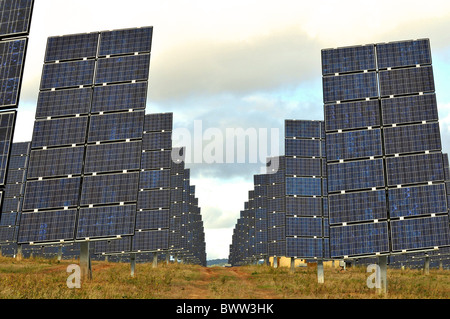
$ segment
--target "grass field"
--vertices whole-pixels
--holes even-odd
[[[316,267],[297,268],[295,273],[291,274],[287,268],[274,269],[267,266],[252,266],[225,268],[221,267],[204,267],[189,265],[160,263],[156,269],[150,264],[137,264],[135,277],[130,277],[130,264],[124,263],[92,262],[93,278],[82,283],[81,289],[68,289],[67,284],[68,273],[67,266],[77,262],[40,259],[25,259],[21,261],[0,256],[0,299],[7,299],[350,299],[376,299],[380,298],[399,299],[450,299],[450,271],[431,269],[429,275],[424,275],[421,270],[410,270],[388,269],[388,296],[380,296],[373,289],[369,289],[366,283],[368,275],[365,268],[357,267],[341,271],[336,268],[325,268],[325,284],[317,284]]]

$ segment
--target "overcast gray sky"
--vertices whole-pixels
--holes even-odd
[[[278,155],[285,151],[281,142],[285,119],[323,119],[320,50],[324,48],[422,38],[430,38],[431,43],[444,153],[449,151],[450,138],[450,1],[350,1],[238,0],[219,1],[203,0],[127,0],[36,0],[15,137],[16,142],[31,140],[36,105],[47,37],[52,36],[142,26],[154,26],[147,113],[174,112],[174,128],[187,128],[194,135],[194,121],[201,120],[203,129],[217,129],[225,135],[226,128],[261,129],[280,129]],[[208,259],[227,258],[233,228],[253,186],[253,175],[260,173],[261,164],[203,164],[191,164],[191,183],[195,184],[205,226]]]

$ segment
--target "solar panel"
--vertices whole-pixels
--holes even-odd
[[[135,83],[119,84],[95,87],[93,96],[92,109],[93,113],[101,112],[118,111],[145,109],[147,97],[148,83],[146,82],[139,82]]]
[[[322,199],[318,197],[314,198],[315,197],[286,197],[286,214],[289,215],[312,216],[316,216],[318,212],[321,212],[322,204]]]
[[[144,119],[144,111],[134,111],[132,112],[97,115],[90,116],[88,142],[107,141],[114,141],[139,138],[142,138],[142,130]]]
[[[326,134],[327,143],[326,156],[328,161],[344,159],[348,159],[365,158],[373,156],[382,156],[381,133],[381,129],[375,129],[371,130],[352,131],[348,132]]]
[[[56,89],[63,88],[72,88],[82,86],[92,86],[92,80],[94,76],[95,60],[83,60],[81,61],[72,61],[68,62],[44,64],[41,81],[40,90]]]
[[[0,3],[0,39],[9,36],[16,36],[25,35],[29,34],[29,31],[34,1],[32,0],[22,0],[18,1],[14,0],[5,0]]]
[[[135,81],[143,80],[147,80],[149,76],[150,56],[149,54],[142,54],[138,55],[116,57],[106,58],[102,58],[97,61],[95,80],[95,84],[112,83]]]
[[[35,150],[31,151],[28,169],[28,179],[36,179],[40,177],[59,177],[71,175],[81,175],[82,171],[82,165],[84,157],[84,146],[78,147],[61,148],[42,150]]]
[[[12,111],[10,112],[4,112],[0,113],[0,185],[4,185],[6,181],[5,179],[6,175],[6,171],[8,167],[8,163],[14,129],[16,117],[16,111]]]
[[[151,229],[169,228],[169,219],[170,213],[168,209],[162,210],[138,211],[136,214],[136,229],[146,230]]]
[[[95,244],[94,250],[96,254],[106,253],[107,254],[120,254],[125,252],[129,252],[131,249],[131,236],[127,236],[119,240],[103,241],[96,241]]]
[[[86,136],[88,121],[88,116],[83,116],[81,117],[77,117],[57,119],[47,120],[39,120],[35,122],[33,133],[32,148],[38,148],[46,146],[67,146],[75,144],[84,144],[86,140]]]
[[[166,188],[170,187],[171,181],[170,170],[156,170],[154,171],[145,171],[140,173],[140,179],[139,188],[144,189],[149,189],[162,188],[160,187]]]
[[[435,90],[432,66],[426,66],[424,67],[418,67],[403,69],[396,69],[388,71],[379,71],[380,85],[380,94],[382,97],[394,95],[400,95],[424,92],[434,92]]]
[[[2,217],[0,220],[2,222],[3,222],[4,214],[7,212],[11,213],[13,212],[17,212],[21,211],[22,203],[22,199],[21,197],[11,198],[6,198],[7,193],[6,195],[5,193],[5,198],[3,199],[2,212],[3,212]]]
[[[290,236],[313,237],[322,237],[323,230],[322,227],[322,218],[298,217],[286,217],[286,236]]]
[[[150,251],[167,250],[169,245],[169,230],[158,230],[137,232],[133,237],[133,242],[132,249],[135,251]]]
[[[342,73],[376,69],[375,54],[375,45],[367,45],[365,46],[346,47],[344,48],[322,50],[322,74],[326,75],[338,73]]]
[[[297,178],[292,178],[288,177],[286,180],[286,195],[314,196],[322,196],[322,184],[321,186],[322,180],[319,178],[307,178],[303,177]]]
[[[18,103],[23,71],[24,68],[25,56],[27,45],[27,39],[21,39],[17,40],[5,41],[0,42],[0,65],[2,66],[0,69],[0,108],[16,108]]]
[[[321,138],[321,130],[322,122],[318,121],[291,120],[285,120],[285,138],[297,137],[298,138]]]
[[[320,140],[313,140],[307,139],[309,140],[297,139],[285,139],[285,155],[288,156],[311,157],[315,156],[320,157],[323,151],[324,154],[325,149],[322,150],[322,145]]]
[[[75,34],[63,36],[49,37],[47,41],[47,47],[44,62],[50,62],[68,60],[73,60],[85,58],[95,58],[97,54],[99,34],[97,33],[86,33],[84,34]]]
[[[358,192],[354,193],[329,195],[328,200],[330,209],[329,214],[331,224],[340,224],[346,222],[361,222],[387,218],[387,212],[386,195],[384,190],[377,190],[379,191]]]
[[[29,153],[29,149],[31,144],[31,142],[19,142],[17,143],[13,143],[11,149],[11,154],[9,155],[14,156],[26,155]]]
[[[328,191],[332,192],[354,190],[371,188],[376,187],[384,187],[384,178],[383,159],[376,159],[374,160],[366,160],[362,161],[328,164],[327,170],[328,174]]]
[[[423,183],[431,181],[444,181],[444,177],[442,157],[441,153],[433,153],[429,154],[405,156],[386,158],[387,174],[387,181],[389,186],[417,183]]]
[[[335,103],[338,101],[345,101],[379,97],[378,96],[377,72],[369,72],[367,73],[360,73],[344,75],[324,77],[323,80],[323,87],[324,103]]]
[[[144,131],[148,132],[157,131],[171,131],[173,127],[173,113],[158,113],[156,114],[148,114],[145,116]]]
[[[332,258],[341,258],[347,256],[353,256],[389,252],[389,248],[388,227],[387,222],[380,222],[376,223],[358,224],[345,226],[331,227],[330,230],[330,252]]]
[[[271,227],[269,226],[267,233],[269,243],[270,242],[275,241],[280,242],[284,242],[286,238],[285,226]]]
[[[134,230],[136,211],[136,205],[120,205],[122,206],[117,206],[86,208],[81,208],[79,213],[77,231],[76,237],[79,239],[102,237],[114,237],[118,234],[125,235],[134,235]]]
[[[75,177],[73,178],[64,178],[47,180],[27,181],[23,205],[23,210],[48,209],[68,207],[73,207],[78,205],[80,184],[81,182],[81,177]]]
[[[417,218],[391,221],[391,229],[392,245],[393,251],[397,251],[411,249],[418,249],[431,248],[443,245],[448,245],[450,238],[449,222],[448,215],[441,216],[422,218]]]
[[[402,153],[410,153],[424,151],[442,150],[439,126],[439,123],[430,123],[428,124],[409,125],[405,126],[391,127],[384,128],[384,136],[385,154],[390,155]]]
[[[6,194],[8,194],[8,196],[19,196],[23,194],[24,189],[24,185],[21,183],[12,183],[10,184],[6,184],[4,189]]]
[[[28,161],[28,157],[26,156],[11,156],[9,161],[8,170],[17,169],[25,168],[27,165]]]
[[[268,212],[285,212],[286,209],[285,200],[284,198],[268,198],[267,201],[267,206]]]
[[[148,210],[162,208],[170,208],[170,190],[149,190],[147,191],[143,191],[139,192],[138,199],[138,209],[146,209]]]
[[[0,226],[6,226],[15,225],[16,223],[17,215],[19,214],[15,213],[6,213],[4,210],[2,213],[2,217],[0,221]]]
[[[269,257],[270,256],[285,256],[286,254],[286,242],[284,241],[280,241],[282,242],[268,242],[267,249]]]
[[[16,227],[4,227],[0,228],[0,243],[4,243],[13,242],[15,241],[15,237]]]
[[[126,170],[136,170],[140,169],[141,149],[141,141],[134,141],[132,142],[113,143],[94,145],[88,145],[87,147],[85,163],[84,169],[84,173],[99,173],[114,172]]]
[[[283,212],[277,212],[275,213],[268,213],[267,216],[267,223],[269,228],[272,228],[276,226],[284,226],[285,224],[285,213]]]
[[[99,54],[100,56],[127,54],[138,52],[150,52],[151,50],[153,27],[144,27],[142,28],[126,29],[110,31],[101,32]]]
[[[142,144],[143,142],[143,146],[142,148],[146,150],[152,150],[171,149],[172,147],[172,132],[170,131],[168,132],[153,132],[144,134]]]
[[[379,106],[379,102],[376,100],[371,100],[367,101],[361,101],[324,105],[325,119],[325,126],[327,131],[336,131],[340,129],[344,130],[347,129],[357,129],[380,126],[381,120],[381,116]]]
[[[436,96],[433,92],[433,94],[416,95],[412,96],[400,97],[386,99],[382,99],[381,102],[383,117],[383,123],[386,125],[393,124],[421,122],[422,121],[438,121],[438,116]]]
[[[413,66],[427,64],[431,64],[431,51],[429,41],[428,39],[422,39],[418,40],[376,44],[378,68],[382,69],[390,67],[400,67]]]
[[[171,164],[172,160],[171,158],[172,152],[169,150],[165,151],[151,151],[142,153],[141,166],[141,168],[146,169],[150,169],[171,168]]]
[[[36,119],[43,119],[49,117],[55,117],[82,114],[86,114],[90,113],[92,90],[91,88],[78,88],[76,89],[69,89],[53,91],[41,91],[39,94],[36,110]]]
[[[286,169],[285,171],[286,175],[309,176],[321,176],[321,159],[298,158],[286,157]]]
[[[17,243],[20,244],[34,242],[47,242],[73,239],[75,227],[77,209],[68,209],[70,210],[47,211],[32,213],[23,213],[21,217]]]
[[[406,187],[391,189],[388,191],[389,197],[389,209],[391,218],[434,214],[439,213],[444,213],[447,211],[446,192],[444,184],[437,184],[435,185],[428,185],[422,186]]]
[[[297,257],[308,258],[323,257],[323,244],[324,240],[321,238],[302,238],[286,237],[286,257]]]
[[[139,172],[132,172],[130,173],[89,176],[85,176],[83,181],[80,204],[83,206],[85,205],[98,204],[117,204],[123,202],[125,203],[130,202],[136,202],[137,198],[137,193],[139,178]]]

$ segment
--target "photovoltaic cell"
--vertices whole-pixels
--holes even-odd
[[[286,195],[314,196],[322,196],[322,189],[321,184],[322,180],[319,178],[304,178],[306,177],[292,178],[288,177],[286,180]]]
[[[13,213],[6,213],[4,209],[1,216],[0,225],[1,226],[7,226],[14,225],[16,224],[17,212]]]
[[[323,79],[323,85],[324,103],[334,103],[338,101],[344,101],[361,99],[378,97],[378,93],[377,72],[369,72],[367,73],[362,73],[325,77]]]
[[[147,133],[143,135],[143,141],[142,141],[144,150],[152,150],[171,149],[172,147],[172,132],[170,131],[168,132],[155,132]]]
[[[22,214],[20,224],[18,238],[17,242],[20,244],[23,243],[56,241],[73,239],[75,229],[76,217],[76,208],[71,210],[50,211],[34,213],[26,213]]]
[[[374,45],[369,45],[365,46],[361,46],[322,50],[322,74],[325,75],[367,70],[376,69],[375,54],[375,49]]]
[[[2,217],[0,220],[3,224],[3,219],[4,215],[3,214],[7,212],[11,213],[13,212],[17,212],[21,211],[22,203],[22,198],[20,198],[16,197],[16,198],[4,198],[3,201],[2,210],[3,212]],[[6,197],[7,194],[5,194],[5,197]]]
[[[321,127],[323,123],[319,121],[287,120],[285,122],[285,137],[288,138],[294,137],[303,138],[321,138]]]
[[[280,227],[269,227],[267,232],[268,240],[271,241],[284,241],[286,236],[285,229],[284,225]]]
[[[26,167],[28,162],[28,157],[26,156],[11,156],[9,162],[8,168],[9,170],[16,169],[21,169]]]
[[[391,218],[424,215],[429,215],[435,213],[443,213],[447,212],[446,192],[444,184],[435,184],[437,185],[432,185],[408,187],[397,188],[389,190],[389,209]]]
[[[173,113],[158,113],[154,114],[149,114],[145,115],[144,131],[150,132],[153,131],[160,131],[164,130],[167,131],[171,131],[173,127]]]
[[[123,30],[106,31],[101,33],[99,53],[99,56],[127,54],[138,52],[150,52],[151,50],[153,27],[143,27],[145,28],[121,29]]]
[[[418,218],[401,220],[391,221],[391,229],[392,245],[393,251],[407,250],[408,249],[431,248],[437,246],[449,245],[450,239],[449,220],[447,215],[441,216],[423,218]]]
[[[323,257],[323,238],[299,238],[288,237],[286,240],[286,257],[301,257],[306,258]]]
[[[171,157],[172,153],[169,149],[168,151],[153,151],[142,153],[141,166],[142,169],[154,169],[167,168],[171,168],[171,164],[172,160]]]
[[[392,98],[388,99],[382,99],[381,102],[383,117],[383,124],[393,124],[408,123],[426,121],[437,121],[438,117],[436,95],[432,94],[416,95],[412,96]]]
[[[90,176],[84,176],[81,198],[81,205],[100,204],[111,204],[125,202],[132,202],[137,200],[137,190],[139,178],[139,172],[134,173],[116,174]]]
[[[36,181],[27,181],[26,189],[24,198],[23,209],[25,210],[44,209],[68,207],[78,206],[80,182],[80,178],[65,178],[63,179],[59,179]]]
[[[132,109],[134,110],[141,109],[145,109],[146,105],[147,95],[148,83],[144,82],[140,82],[136,83],[118,84],[95,87],[93,96],[92,111],[94,113],[99,112],[116,111],[120,111]]]
[[[379,223],[359,224],[345,226],[333,227],[330,228],[330,251],[331,257],[339,257],[360,255],[389,252],[388,226],[386,222],[377,222]]]
[[[443,181],[444,177],[442,157],[441,153],[434,153],[430,154],[394,157],[386,159],[387,171],[387,177],[388,185],[390,186],[406,184],[419,183],[431,181]]]
[[[286,175],[309,176],[321,176],[321,159],[296,158],[288,157],[286,159],[286,169],[285,171]]]
[[[326,150],[321,148],[322,145],[320,140],[313,140],[289,139],[285,139],[285,152],[286,156],[310,157],[315,156],[320,157],[323,151],[324,154]]]
[[[35,150],[31,151],[28,169],[28,179],[35,179],[41,177],[53,177],[73,175],[80,175],[82,172],[82,165],[84,157],[84,146],[79,147],[75,147],[40,150]]]
[[[285,213],[281,213],[277,212],[278,213],[271,213],[267,214],[267,224],[269,228],[273,228],[275,226],[284,226],[285,224]]]
[[[63,36],[51,37],[48,38],[45,58],[44,62],[50,62],[66,60],[72,60],[84,58],[96,58],[98,43],[99,33],[87,33],[85,34],[76,34]]]
[[[313,216],[317,216],[322,215],[321,211],[322,207],[322,198],[304,197],[286,197],[286,215]]]
[[[413,66],[425,64],[431,64],[431,51],[429,41],[428,39],[419,39],[421,40],[395,42],[389,43],[377,44],[377,56],[378,68],[382,69],[390,67],[400,67]]]
[[[409,125],[405,126],[391,127],[384,128],[384,136],[385,154],[388,155],[403,153],[410,153],[414,152],[440,150],[442,149],[439,126],[439,123],[430,123],[428,124]]]
[[[139,192],[138,199],[138,209],[146,209],[148,210],[162,208],[170,208],[170,190],[148,190]]]
[[[370,188],[375,187],[384,187],[384,178],[383,159],[376,159],[374,160],[368,160],[353,162],[346,162],[342,163],[328,164],[327,170],[328,174],[328,191],[332,192],[353,190]]]
[[[346,222],[358,222],[369,221],[377,219],[386,219],[387,217],[386,195],[384,190],[377,191],[373,191],[342,194],[331,195],[328,197],[328,201],[330,209],[329,214],[331,224],[340,224]]]
[[[39,93],[36,111],[36,119],[41,119],[49,117],[54,117],[81,114],[86,114],[90,113],[92,90],[91,88],[83,88],[81,89],[73,89],[53,91],[43,91]]]
[[[290,236],[313,237],[323,237],[322,224],[322,218],[297,217],[286,217],[286,236]]]
[[[32,143],[32,148],[39,148],[45,146],[59,146],[77,144],[85,144],[88,119],[87,115],[86,116],[78,117],[59,119],[45,120],[35,121]]]
[[[142,131],[145,111],[133,111],[135,112],[117,113],[98,115],[94,115],[90,117],[89,131],[88,142],[107,141],[113,141],[138,138],[141,138],[143,133]]]
[[[14,36],[25,35],[29,33],[29,31],[34,0],[4,0],[0,2],[0,38],[8,36]]]
[[[148,231],[136,232],[132,239],[133,241],[132,250],[135,251],[141,250],[142,251],[150,251],[167,250],[169,247],[169,230],[155,230],[153,231]]]
[[[143,189],[147,189],[162,188],[160,187],[166,188],[170,187],[171,176],[170,175],[170,170],[156,170],[152,171],[148,171],[140,172],[140,179],[139,188]]]
[[[25,55],[28,39],[22,39],[20,40],[13,40],[0,42],[0,108],[16,108],[18,103],[23,71],[24,67]]]
[[[76,237],[79,239],[101,237],[114,237],[118,235],[134,235],[134,230],[136,211],[136,205],[122,205],[120,206],[86,208],[81,208],[79,213],[78,222],[77,233]]]
[[[103,241],[96,241],[94,244],[94,250],[96,254],[104,253],[109,254],[114,254],[125,252],[127,252],[131,250],[131,236],[127,236],[119,240]]]
[[[286,242],[284,241],[280,241],[282,242],[269,242],[267,246],[268,255],[271,256],[286,256]]]
[[[94,74],[95,60],[83,60],[81,61],[77,61],[58,63],[45,64],[43,68],[40,90],[45,90],[55,88],[66,88],[92,85]]]
[[[374,129],[372,130],[366,130],[327,134],[326,138],[327,140],[326,156],[328,161],[344,159],[350,159],[363,158],[373,156],[382,156],[381,129]]]
[[[142,54],[140,55],[126,56],[106,58],[99,59],[97,62],[97,67],[95,79],[95,84],[126,82],[136,80],[147,80],[149,76],[150,54]]]
[[[17,156],[24,155],[28,154],[31,143],[32,142],[19,142],[17,143],[13,143],[11,149],[11,156]]]
[[[87,147],[85,163],[84,169],[84,173],[99,173],[120,171],[127,170],[136,170],[140,169],[141,149],[141,141],[136,141],[132,142],[127,142],[106,144],[94,145],[88,145]]]
[[[396,69],[388,71],[379,71],[380,85],[380,95],[382,96],[399,95],[423,92],[435,92],[433,71],[431,66],[427,66],[423,67],[418,67],[403,69]]]
[[[136,214],[136,224],[135,228],[143,230],[165,228],[169,228],[169,209],[163,210],[138,211]]]
[[[325,105],[324,107],[325,113],[325,125],[327,131],[335,131],[341,129],[343,130],[348,129],[354,129],[380,126],[381,122],[380,117],[379,102],[376,100],[371,100],[367,101],[361,101],[345,103]]]
[[[4,185],[6,181],[5,178],[9,156],[10,153],[14,129],[16,117],[16,111],[10,112],[4,112],[0,113],[0,185]]]

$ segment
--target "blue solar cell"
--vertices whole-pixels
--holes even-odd
[[[83,116],[81,117],[76,117],[70,118],[35,121],[32,143],[32,148],[39,148],[45,146],[59,146],[77,144],[85,144],[86,140],[86,133],[88,121],[88,116]]]
[[[26,156],[11,156],[9,162],[8,168],[9,170],[18,169],[24,169],[27,167],[28,163],[28,157]]]
[[[267,246],[268,255],[271,256],[286,256],[286,242],[284,241],[280,241],[282,242],[269,242]]]
[[[433,153],[429,154],[395,157],[386,159],[387,171],[387,180],[389,186],[435,181],[444,181],[444,175],[442,157],[441,153]]]
[[[379,222],[377,223],[361,224],[333,227],[330,228],[330,253],[332,258],[341,258],[345,256],[351,256],[366,255],[389,252],[389,248],[388,227],[387,222]]]
[[[327,168],[328,178],[328,191],[331,192],[354,190],[376,187],[384,187],[384,178],[383,159],[376,159],[374,160],[370,160],[329,164]]]
[[[367,45],[365,46],[347,47],[343,48],[322,50],[322,74],[325,75],[340,73],[359,71],[375,69],[376,68],[375,55],[375,45]]]
[[[289,257],[312,258],[316,257],[321,258],[323,257],[323,238],[297,238],[287,237],[286,240],[286,256]]]
[[[0,226],[11,226],[16,225],[17,213],[18,212],[12,213],[8,212],[7,214],[4,209],[1,215]]]
[[[172,147],[172,132],[168,131],[170,132],[155,132],[147,133],[143,135],[143,141],[142,139],[143,147],[141,147],[145,150],[154,150],[171,149]]]
[[[84,34],[75,34],[63,36],[48,37],[45,58],[44,62],[49,62],[65,60],[71,60],[85,58],[95,58],[97,54],[99,34],[97,33],[88,33]]]
[[[26,35],[29,33],[30,24],[34,1],[32,0],[4,0],[0,2],[0,37]]]
[[[147,189],[162,188],[160,187],[166,188],[170,187],[171,178],[170,174],[170,170],[157,170],[153,171],[145,171],[140,173],[140,179],[139,188],[143,189]]]
[[[267,189],[267,197],[271,198],[278,197],[284,197],[286,193],[285,184],[277,184],[275,185],[270,185]]]
[[[91,104],[92,88],[85,88],[79,89],[72,89],[53,91],[43,91],[39,93],[36,111],[36,119],[40,119],[50,117],[73,115],[80,114],[87,114],[90,112]]]
[[[390,124],[411,123],[425,121],[438,121],[438,116],[436,96],[433,92],[433,94],[416,95],[412,96],[391,98],[381,100],[383,119],[383,124]]]
[[[390,127],[384,128],[384,136],[385,154],[388,155],[426,151],[440,150],[442,149],[439,125],[438,123],[428,123],[430,124],[406,125],[408,126]]]
[[[311,157],[319,157],[326,152],[324,148],[322,151],[322,144],[320,140],[313,140],[289,139],[285,139],[285,155],[288,156]]]
[[[0,66],[1,64],[0,73],[0,108],[13,108],[17,107],[22,79],[22,75],[24,67],[26,49],[27,47],[27,39],[23,39],[21,40],[16,40],[0,42]]]
[[[136,202],[139,177],[139,172],[131,173],[90,176],[85,176],[83,181],[81,197],[81,205],[100,204],[112,204],[124,202],[124,203],[131,202]]]
[[[367,101],[363,101],[326,105],[324,106],[326,129],[328,131],[335,131],[341,129],[343,130],[348,129],[354,129],[380,126],[381,122],[380,117],[379,101],[375,100],[371,100]]]
[[[382,96],[399,95],[426,92],[435,92],[433,71],[431,66],[402,69],[396,69],[388,71],[379,71],[380,87],[380,95]]]
[[[143,133],[142,128],[143,128],[144,116],[145,111],[135,111],[131,112],[96,115],[90,117],[89,131],[88,142],[107,141],[113,141],[129,139],[141,138]]]
[[[84,146],[74,147],[40,150],[32,150],[28,167],[28,179],[34,179],[40,177],[53,177],[73,175],[80,175],[82,172],[82,166],[84,158]]]
[[[138,229],[144,230],[164,228],[169,228],[169,219],[170,213],[168,209],[163,210],[158,210],[138,211],[136,214],[136,224],[135,228]]]
[[[12,112],[1,112],[0,115],[0,185],[4,185],[6,181],[5,179],[6,177],[7,166],[10,152],[12,145],[13,134],[15,125],[16,116],[16,112],[14,111]]]
[[[138,52],[150,52],[151,50],[153,27],[145,27],[141,28],[125,29],[101,32],[99,56],[127,54]]]
[[[44,90],[56,88],[66,88],[92,85],[94,74],[95,60],[84,60],[82,61],[78,61],[58,63],[45,64],[43,68],[40,90]]]
[[[286,236],[314,237],[314,236],[318,237],[322,237],[323,235],[322,222],[322,218],[297,217],[286,217]]]
[[[137,83],[119,84],[95,87],[93,95],[92,112],[122,111],[131,109],[135,110],[140,109],[145,109],[147,97],[148,83],[146,82],[139,82]]]
[[[173,128],[173,113],[157,113],[155,114],[148,114],[145,116],[144,131],[150,132],[155,131],[171,131]]]
[[[17,196],[17,197],[22,195],[24,191],[24,184],[20,183],[16,183],[18,184],[6,184],[5,187],[5,194],[7,194],[9,196]]]
[[[64,240],[72,240],[74,237],[76,218],[77,210],[75,209],[69,210],[53,211],[33,213],[25,213],[21,215],[18,237],[17,241],[19,244],[32,242],[36,243],[41,242],[48,242]]]
[[[94,145],[88,145],[87,147],[85,163],[84,169],[84,173],[114,172],[126,170],[136,170],[140,169],[141,149],[141,141],[135,141],[133,142],[127,142],[106,144]]]
[[[21,197],[11,198],[7,198],[9,194],[5,193],[5,198],[3,199],[2,212],[4,213],[8,213],[17,212],[21,211],[22,203],[22,199]],[[3,222],[3,214],[1,219],[1,222]]]
[[[369,72],[367,73],[361,73],[345,75],[325,77],[323,79],[323,93],[324,103],[334,103],[338,101],[345,101],[378,97],[378,89],[377,72]]]
[[[321,176],[321,159],[298,158],[294,158],[286,157],[286,169],[285,171],[286,175],[307,176]]]
[[[428,39],[422,39],[418,40],[376,44],[377,52],[377,58],[378,68],[399,67],[412,66],[426,64],[431,64],[431,53],[430,44]]]
[[[81,179],[79,176],[75,178],[65,178],[48,180],[34,181],[27,181],[23,205],[23,210],[46,209],[78,206],[78,204]]]
[[[15,239],[16,227],[1,227],[0,230],[0,243],[16,242],[15,241]]]
[[[285,137],[288,138],[294,137],[303,138],[322,138],[321,132],[323,123],[322,121],[317,121],[295,120],[285,120]]]
[[[344,159],[352,159],[383,155],[381,139],[381,129],[374,129],[372,130],[355,131],[340,133],[335,133],[327,134],[326,138],[327,140],[326,156],[328,161]]]
[[[286,195],[314,196],[322,196],[322,188],[321,183],[323,181],[319,178],[307,178],[303,177],[295,178],[288,177],[286,180]]]
[[[98,59],[95,80],[95,84],[125,82],[143,80],[148,80],[149,74],[150,58],[150,54],[141,54],[139,55],[106,58]]]
[[[103,241],[96,241],[95,243],[94,250],[96,254],[104,253],[107,254],[115,254],[120,253],[127,252],[131,251],[131,244],[132,236],[126,236],[119,240]]]
[[[435,213],[443,213],[447,212],[446,192],[444,184],[439,184],[435,185],[431,185],[389,189],[389,209],[391,218],[398,217],[402,217],[422,215],[427,215]]]
[[[171,160],[172,153],[169,149],[168,151],[153,151],[142,153],[141,166],[142,169],[149,169],[147,170],[154,169],[167,168],[171,168],[171,166],[172,158]]]
[[[13,142],[11,149],[11,154],[9,155],[14,156],[26,155],[29,153],[31,142],[18,142],[14,143]]]
[[[267,206],[268,212],[285,212],[286,209],[284,208],[286,207],[285,202],[285,198],[277,198],[273,199],[269,198],[267,200]]]
[[[322,199],[317,197],[318,198],[308,197],[286,197],[286,215],[311,216],[322,216]]]
[[[167,250],[169,247],[169,230],[155,230],[151,231],[146,231],[138,232],[133,236],[132,251],[152,251]]]
[[[432,248],[436,246],[445,246],[450,245],[450,237],[449,220],[447,215],[441,216],[423,218],[419,218],[400,220],[391,221],[391,227],[392,247],[393,251],[397,251],[411,249],[417,249]]]
[[[384,190],[380,190],[378,191],[372,191],[343,194],[329,195],[328,200],[330,209],[329,214],[331,224],[338,224],[346,222],[357,222],[368,221],[378,219],[387,219],[387,212],[386,195]]]
[[[144,209],[148,210],[162,208],[170,208],[170,190],[149,190],[147,191],[143,191],[139,192],[138,199],[138,209]]]
[[[119,206],[104,207],[88,208],[81,208],[79,214],[77,232],[76,236],[78,239],[102,237],[114,237],[118,235],[133,235],[136,215],[136,205],[123,205]]]
[[[267,233],[268,239],[269,242],[276,241],[285,241],[286,235],[285,228],[284,226],[272,227],[269,226]]]

